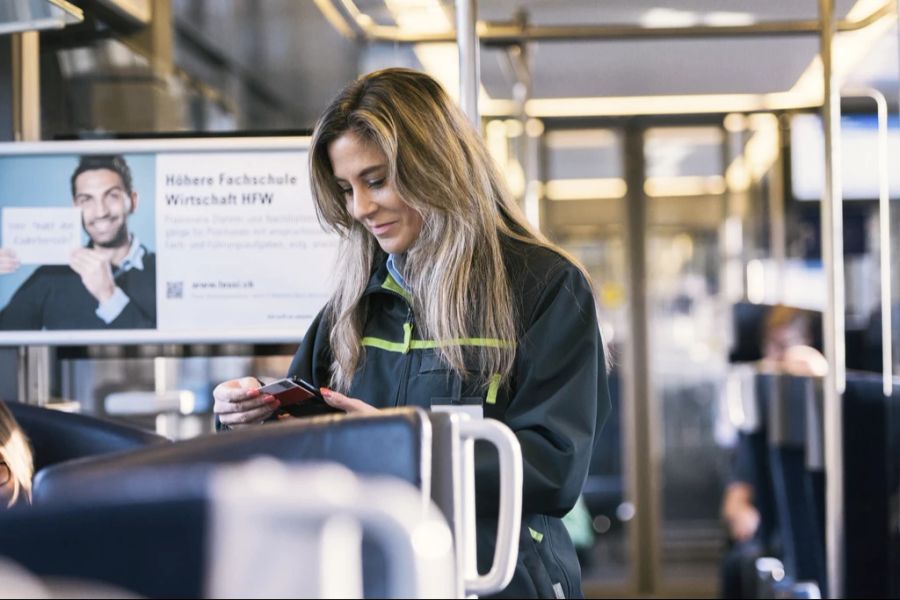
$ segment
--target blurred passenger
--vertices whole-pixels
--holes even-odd
[[[742,598],[747,590],[742,590],[740,564],[769,551],[767,547],[769,540],[759,539],[760,513],[754,501],[755,491],[755,480],[760,469],[746,435],[740,434],[736,445],[731,478],[725,489],[721,506],[721,515],[726,525],[731,545],[723,561],[721,579],[721,598]],[[772,373],[809,377],[823,377],[827,372],[827,361],[820,351],[812,346],[812,312],[801,309],[777,304],[766,313],[761,339],[763,356],[757,365],[761,370]]]
[[[476,131],[434,78],[407,69],[386,69],[362,77],[340,93],[317,123],[309,153],[312,189],[319,216],[342,236],[338,288],[307,333],[288,372],[321,387],[327,404],[350,413],[366,413],[393,406],[473,405],[511,428],[521,444],[524,468],[523,515],[518,561],[512,582],[501,595],[515,597],[582,597],[581,575],[573,543],[560,518],[574,506],[587,475],[594,439],[610,408],[604,354],[591,286],[583,268],[529,226]],[[224,382],[215,389],[215,411],[222,425],[236,428],[270,419],[280,410],[276,398],[259,392],[255,377]],[[498,502],[497,457],[476,448],[479,556],[482,573],[493,553]]]
[[[44,265],[35,270],[16,291],[0,314],[0,330],[76,329],[131,329],[156,327],[155,257],[128,228],[128,217],[138,208],[138,193],[133,190],[131,170],[122,156],[83,155],[71,177],[72,204],[81,210],[83,227],[90,240],[87,246],[73,250],[68,265]],[[0,248],[0,275],[15,272],[21,265],[13,248]]]
[[[5,404],[0,400],[0,504],[5,503],[6,507],[12,507],[21,497],[27,502],[31,502],[31,491],[33,471],[33,461],[31,448],[25,434]]]
[[[763,357],[760,362],[763,369],[796,376],[804,376],[823,377],[827,371],[827,361],[820,351],[812,346],[812,319],[810,311],[783,305],[775,305],[768,312],[765,319],[762,340]]]

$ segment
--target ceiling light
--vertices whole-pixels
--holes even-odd
[[[744,12],[733,12],[715,11],[705,15],[702,20],[704,25],[711,26],[745,26],[754,24],[757,21],[753,14]]]
[[[696,13],[692,12],[665,8],[653,8],[642,15],[639,20],[641,25],[648,28],[671,27],[689,27],[699,24],[699,18]]]
[[[545,195],[548,199],[557,201],[610,199],[623,198],[627,192],[627,185],[623,178],[590,178],[572,179],[555,179],[547,181],[544,189]]]
[[[725,192],[725,180],[720,174],[711,176],[684,176],[662,177],[650,177],[645,180],[644,189],[646,195],[652,197],[696,196],[707,195],[719,195]]]

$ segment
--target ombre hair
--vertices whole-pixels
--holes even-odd
[[[13,489],[13,493],[7,505],[9,507],[15,504],[21,493],[29,503],[31,499],[33,468],[33,460],[31,448],[24,433],[4,403],[0,400],[0,461],[5,462],[10,472]]]
[[[492,375],[499,374],[505,381],[513,367],[516,342],[520,334],[516,306],[506,271],[501,246],[503,237],[549,248],[573,260],[530,227],[477,132],[439,84],[427,74],[408,69],[390,68],[364,75],[343,89],[328,107],[316,125],[311,144],[310,167],[312,194],[320,220],[338,231],[342,239],[339,255],[339,281],[327,308],[331,322],[330,341],[334,359],[331,370],[333,388],[347,392],[361,357],[366,308],[361,299],[379,254],[376,238],[348,212],[346,199],[336,181],[328,152],[331,143],[349,132],[385,155],[388,180],[403,201],[423,217],[423,229],[408,251],[403,275],[410,289],[417,327],[423,337],[440,341],[476,337],[503,341],[465,350],[466,357],[475,356],[475,374],[485,386]],[[469,375],[461,344],[438,343],[441,358],[456,374]]]

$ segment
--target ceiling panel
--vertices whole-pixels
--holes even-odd
[[[794,35],[688,38],[684,37],[530,42],[527,46],[532,84],[531,99],[653,96],[715,94],[758,94],[789,91],[818,54],[818,35]],[[478,20],[493,22],[510,22],[521,12],[530,25],[637,25],[650,20],[658,25],[677,26],[760,22],[817,20],[818,0],[477,0]],[[863,82],[878,85],[891,96],[896,96],[897,62],[896,38],[882,43],[877,53],[874,49],[851,77]],[[506,49],[485,45],[482,49],[482,84],[492,99],[511,99],[516,79]],[[455,7],[454,0],[354,0],[357,7],[383,26],[395,24],[389,7],[419,12],[439,4],[452,24]],[[845,19],[858,0],[835,0],[837,17]]]
[[[533,98],[735,93],[762,93],[788,90],[817,53],[818,43],[814,37],[800,37],[682,40],[655,40],[564,43],[543,42],[532,45]],[[482,52],[482,80],[489,94],[495,98],[511,98],[514,80],[504,51],[495,49]]]
[[[817,0],[562,0],[478,0],[478,18],[489,21],[508,20],[518,10],[526,10],[530,23],[538,25],[591,24],[637,24],[652,11],[657,15],[669,14],[673,18],[689,19],[693,16],[701,20],[705,16],[716,14],[726,18],[728,14],[750,14],[758,21],[815,19],[817,15]],[[856,0],[836,0],[836,14],[844,17]],[[443,0],[444,4],[452,8],[453,1]]]
[[[693,17],[701,21],[710,16],[727,19],[729,15],[750,15],[757,21],[804,20],[817,18],[818,0],[477,0],[478,19],[489,21],[510,21],[518,11],[525,11],[529,22],[534,25],[572,25],[637,24],[649,15],[668,16],[685,20]],[[386,3],[404,7],[408,10],[416,10],[434,4],[435,0],[354,0],[354,4],[377,23],[385,25],[394,23]],[[835,0],[836,14],[843,18],[857,0]],[[455,8],[455,0],[436,0],[452,18]]]

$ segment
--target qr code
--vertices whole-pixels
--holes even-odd
[[[169,299],[179,299],[183,298],[183,284],[182,280],[177,282],[167,282],[167,290],[166,297]]]

